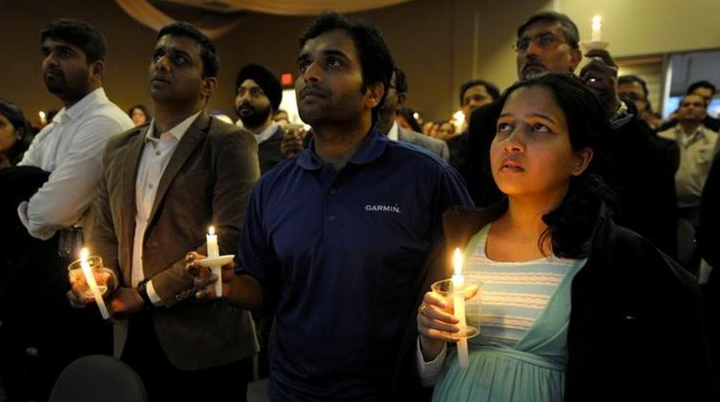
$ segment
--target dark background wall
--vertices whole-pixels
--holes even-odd
[[[553,9],[567,14],[577,22],[582,39],[589,36],[591,17],[596,14],[603,15],[603,38],[611,43],[609,50],[616,57],[716,48],[720,35],[720,26],[713,17],[698,18],[697,10],[702,10],[705,16],[720,16],[720,0],[665,0],[660,8],[656,0],[561,0],[414,0],[394,6],[353,15],[379,26],[384,33],[399,66],[407,72],[410,86],[409,104],[435,120],[447,119],[452,111],[458,109],[458,88],[463,81],[472,78],[486,78],[504,89],[516,79],[515,54],[511,49],[517,25],[530,14],[541,9]],[[150,53],[155,41],[155,33],[127,16],[113,0],[0,0],[0,96],[17,102],[35,120],[38,112],[60,104],[45,91],[40,74],[39,32],[48,22],[60,17],[77,17],[93,23],[106,35],[109,47],[106,89],[110,98],[124,108],[138,102],[151,104],[145,82]],[[285,17],[248,13],[235,28],[217,40],[222,62],[219,89],[209,105],[210,110],[220,109],[231,115],[235,72],[248,62],[260,62],[277,72],[295,72],[294,62],[298,52],[297,37],[313,18],[307,17]]]
[[[84,1],[80,0],[47,1],[33,0],[0,0],[0,12],[3,22],[0,26],[0,38],[3,44],[0,54],[0,96],[18,103],[30,119],[36,119],[38,111],[61,106],[57,99],[45,91],[41,75],[41,56],[39,50],[39,32],[48,22],[61,17],[73,17],[89,21],[104,33],[108,43],[108,50],[105,89],[111,99],[124,109],[135,103],[152,104],[145,87],[151,49],[154,45],[156,33],[132,19],[111,0]],[[407,72],[410,85],[410,103],[434,119],[447,118],[454,100],[452,95],[455,77],[455,33],[456,17],[454,1],[419,0],[387,8],[353,15],[375,24],[382,30],[399,66]],[[298,51],[297,37],[311,21],[311,17],[284,17],[249,13],[243,17],[239,25],[216,41],[221,59],[221,70],[219,87],[207,110],[220,109],[234,118],[232,107],[235,74],[242,65],[251,62],[260,62],[276,72],[295,72],[295,61]]]

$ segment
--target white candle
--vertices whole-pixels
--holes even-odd
[[[91,268],[88,262],[89,251],[86,247],[81,250],[81,266],[84,276],[102,316],[104,320],[109,318],[109,314],[94,276]]]
[[[459,321],[457,325],[461,334],[465,334],[467,330],[465,307],[465,291],[464,277],[461,273],[463,263],[462,258],[462,254],[459,248],[456,248],[454,254],[454,275],[452,275],[454,315]],[[469,360],[467,339],[462,339],[457,342],[458,361],[460,368],[467,368],[469,364]]]
[[[220,256],[219,253],[218,242],[214,227],[210,226],[206,237],[208,254],[208,258],[217,258]],[[211,268],[213,274],[215,274],[218,278],[215,284],[215,291],[218,298],[222,296],[222,267],[219,265],[213,265]]]
[[[594,42],[599,42],[602,40],[601,37],[601,28],[602,26],[601,21],[601,17],[597,14],[593,19],[591,37],[591,41]]]

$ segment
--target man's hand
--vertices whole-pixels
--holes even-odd
[[[296,126],[290,125],[284,134],[280,144],[281,155],[286,158],[290,158],[303,150],[303,140],[307,133],[305,130]]]
[[[194,279],[194,285],[197,289],[195,296],[198,300],[209,299],[217,299],[218,295],[216,293],[214,283],[218,280],[217,276],[212,273],[210,268],[200,265],[198,261],[207,257],[193,251],[186,255],[186,270]],[[227,296],[230,289],[230,283],[235,275],[235,264],[232,260],[229,264],[222,266],[222,296]]]
[[[580,77],[586,84],[598,97],[605,107],[607,117],[612,116],[619,108],[621,103],[617,93],[617,88],[618,68],[608,51],[600,49],[595,49],[587,52],[584,56],[591,60],[582,69],[580,73]]]
[[[139,311],[144,307],[144,302],[137,290],[132,288],[120,287],[115,292],[110,300],[109,306],[112,317],[111,318],[114,323],[126,319],[129,314]]]
[[[68,291],[66,295],[72,307],[77,308],[82,308],[89,304],[94,304],[95,300],[90,290],[82,270],[78,268],[68,272],[68,278],[72,289]],[[116,288],[116,279],[111,270],[105,269],[91,269],[96,282],[100,288],[105,290],[102,296],[108,296]]]

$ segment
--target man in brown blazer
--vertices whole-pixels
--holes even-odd
[[[222,400],[219,384],[231,383],[236,387],[238,400],[244,400],[246,384],[252,373],[251,357],[258,349],[252,321],[248,312],[236,308],[223,300],[203,302],[194,299],[193,280],[184,270],[186,252],[190,249],[206,254],[206,231],[211,224],[217,229],[220,254],[236,254],[248,198],[259,174],[256,140],[248,132],[209,117],[203,110],[217,83],[218,60],[214,45],[206,36],[188,23],[174,23],[161,29],[149,69],[149,91],[155,103],[155,120],[117,136],[109,142],[105,155],[105,168],[101,178],[96,227],[91,238],[91,253],[102,256],[105,266],[117,272],[119,286],[108,300],[116,325],[115,352],[138,372],[145,383],[151,400]],[[190,383],[207,383],[208,387],[189,387]]]

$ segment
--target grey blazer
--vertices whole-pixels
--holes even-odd
[[[399,141],[411,143],[426,149],[436,154],[446,161],[448,161],[450,156],[449,150],[447,145],[444,141],[429,137],[423,134],[407,130],[399,126],[398,127],[398,137]]]
[[[212,223],[218,231],[220,254],[237,254],[246,206],[253,187],[259,176],[257,143],[250,133],[237,127],[221,123],[203,112],[185,133],[171,158],[159,184],[143,242],[143,266],[145,278],[151,278],[155,290],[166,305],[151,309],[152,320],[160,344],[173,366],[185,370],[198,370],[226,364],[254,354],[259,350],[250,313],[238,309],[223,301],[199,302],[193,298],[193,280],[184,270],[184,257],[191,249],[206,254],[206,230]],[[136,207],[136,176],[149,123],[112,137],[107,146],[96,206],[96,221],[90,239],[91,251],[103,257],[104,265],[117,273],[121,286],[130,287]],[[119,357],[124,346],[127,327],[116,325],[115,354]]]

